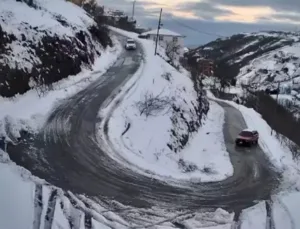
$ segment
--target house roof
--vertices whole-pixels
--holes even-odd
[[[160,29],[159,32],[160,35],[170,36],[177,37],[184,37],[184,36],[180,34],[167,29]],[[157,29],[154,29],[156,30],[152,30],[144,33],[141,35],[156,35],[157,33]]]

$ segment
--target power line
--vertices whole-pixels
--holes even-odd
[[[165,14],[170,17],[167,17],[172,20],[177,23],[177,24],[181,26],[189,29],[195,31],[193,32],[197,32],[201,34],[205,34],[210,36],[214,36],[222,38],[226,38],[227,37],[219,34],[213,33],[212,33],[200,30],[192,27],[186,24],[175,19],[174,18],[172,14],[171,15],[169,14]],[[168,6],[169,6],[169,5],[161,3],[158,5]]]
[[[212,36],[216,36],[222,38],[226,38],[226,36],[220,35],[215,33],[205,32],[207,31],[202,31],[198,29],[192,27],[175,19],[172,17],[169,18],[178,24],[184,27],[199,33],[202,34],[204,34]]]

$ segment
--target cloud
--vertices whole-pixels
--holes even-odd
[[[226,6],[220,5],[219,8],[227,11],[229,12],[225,15],[216,16],[215,19],[219,21],[225,21],[240,22],[251,23],[255,23],[259,21],[261,17],[265,17],[270,16],[276,13],[273,9],[269,7],[255,6],[244,7],[238,6]]]
[[[300,0],[249,0],[203,0],[199,2],[188,2],[178,5],[179,9],[181,7],[185,10],[189,10],[195,12],[200,18],[208,20],[226,21],[237,22],[259,23],[260,19],[269,20],[275,23],[288,22],[296,24],[300,22],[299,18],[296,16],[300,9]]]
[[[286,13],[278,13],[277,15],[276,13],[276,18],[280,20],[281,19],[290,21],[295,22],[300,22],[300,14]]]
[[[299,12],[300,8],[300,1],[298,0],[209,0],[209,2],[213,4],[217,4],[233,6],[242,6],[246,7],[257,6],[268,7],[272,8],[277,11],[290,11]]]
[[[230,12],[229,10],[219,8],[215,5],[208,2],[203,1],[201,2],[187,2],[179,4],[176,6],[176,10],[180,10],[179,9],[183,11],[193,12],[199,19],[209,20],[213,20],[216,16],[223,15]]]

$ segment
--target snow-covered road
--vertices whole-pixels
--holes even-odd
[[[147,208],[152,207],[171,210],[186,210],[190,211],[202,209],[208,209],[220,207],[237,212],[246,207],[253,205],[255,200],[268,199],[272,189],[277,182],[276,175],[271,169],[267,160],[259,147],[250,149],[235,149],[234,140],[239,131],[247,127],[243,118],[238,110],[224,103],[219,103],[225,109],[225,119],[224,134],[227,150],[230,154],[230,158],[234,168],[234,175],[220,182],[198,182],[182,181],[178,184],[171,185],[162,180],[141,175],[119,163],[108,156],[96,139],[95,123],[99,121],[98,114],[100,107],[108,103],[107,98],[111,99],[111,93],[116,94],[121,86],[133,75],[138,71],[142,58],[141,48],[133,52],[123,52],[116,63],[97,81],[71,98],[62,101],[51,114],[41,133],[32,140],[27,138],[20,144],[16,146],[10,146],[8,150],[12,160],[28,169],[35,175],[46,180],[52,184],[66,190],[70,190],[75,193],[87,195],[92,198],[107,199],[113,200],[129,206]]]

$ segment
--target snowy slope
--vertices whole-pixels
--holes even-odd
[[[277,81],[286,80],[290,85],[292,82],[291,78],[299,75],[298,67],[300,63],[299,54],[300,56],[300,35],[297,33],[273,32],[257,32],[259,33],[239,34],[223,39],[218,39],[196,49],[190,51],[187,55],[190,58],[206,58],[214,60],[218,65],[223,64],[227,64],[228,66],[224,77],[237,78],[238,83],[251,84],[257,83],[258,86],[268,86]],[[300,80],[296,78],[293,83],[295,83]]]
[[[69,2],[62,0],[33,0],[33,6],[20,1],[2,0],[0,3],[0,38],[2,42],[0,44],[0,96],[10,97],[20,93],[24,93],[32,88],[44,84],[48,85],[71,75],[79,74],[83,67],[91,67],[96,57],[100,55],[106,45],[110,43],[107,31],[99,27],[92,18],[87,15],[84,10]],[[108,39],[106,43],[98,37],[100,34]]]
[[[215,103],[210,103],[210,109],[207,115],[207,103],[205,98],[201,99],[194,89],[193,84],[187,75],[176,70],[159,57],[153,55],[154,42],[145,40],[138,40],[144,48],[146,58],[140,70],[122,90],[121,94],[115,100],[115,104],[101,111],[99,115],[104,118],[110,117],[101,123],[99,129],[99,140],[103,146],[103,139],[108,139],[106,143],[114,149],[114,153],[107,149],[108,154],[123,163],[131,165],[130,168],[135,168],[139,171],[151,176],[162,176],[180,179],[199,179],[203,181],[221,180],[232,174],[233,170],[228,154],[225,148],[222,129],[224,118],[224,111]],[[147,93],[169,101],[162,109],[148,116],[141,112],[138,105],[145,97]],[[129,36],[136,39],[137,34],[124,33]],[[108,135],[104,136],[103,129],[108,129]]]
[[[300,41],[290,46],[286,46],[275,50],[252,60],[249,64],[242,68],[237,78],[240,83],[253,84],[255,83],[260,86],[268,86],[273,83],[277,86],[275,83],[279,81],[285,81],[287,82],[282,82],[281,87],[293,87],[294,84],[300,84],[300,73],[299,69],[300,61]]]

